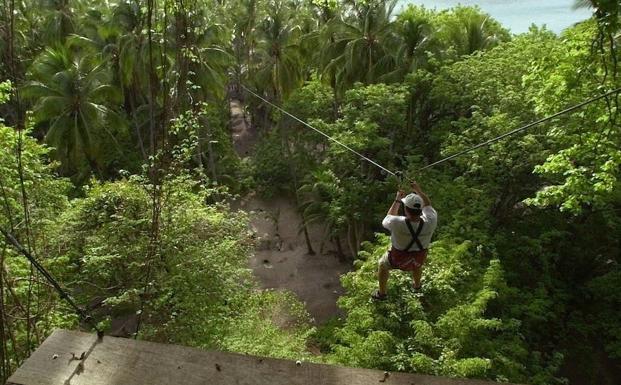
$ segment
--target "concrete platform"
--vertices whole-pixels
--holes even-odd
[[[56,330],[9,379],[7,385],[161,385],[167,384],[208,385],[358,385],[366,384],[405,385],[489,385],[494,383],[484,381],[457,379],[402,373],[388,373],[376,370],[350,368],[303,362],[299,365],[293,361],[265,358],[147,342],[106,336],[100,342],[95,335],[76,331]]]

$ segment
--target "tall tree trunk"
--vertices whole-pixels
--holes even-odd
[[[340,237],[338,234],[333,237],[333,241],[336,246],[337,250],[337,253],[339,257],[339,259],[344,260],[345,258],[345,256],[343,248],[341,242]]]
[[[313,249],[308,230],[308,228],[305,222],[304,214],[303,213],[299,214],[301,215],[303,223],[302,225],[308,252],[309,255],[314,255],[316,254],[314,250]]]
[[[7,342],[5,327],[5,311],[6,311],[4,303],[4,284],[3,279],[5,250],[6,245],[0,253],[0,335],[1,339],[0,352],[0,382],[5,383],[7,379],[9,370],[8,366],[9,366]]]
[[[299,187],[297,177],[297,172],[295,164],[288,141],[284,133],[284,129],[281,125],[280,129],[281,135],[281,145],[282,145],[290,167],[290,173],[292,178],[294,191],[294,196],[297,210],[300,214],[302,221],[302,228],[305,238],[307,249],[307,253],[310,255],[314,255],[316,254],[312,246],[309,234],[305,217],[303,212],[301,209],[301,205],[298,193],[298,189]]]
[[[138,146],[140,150],[142,157],[143,161],[147,162],[148,156],[145,149],[143,136],[139,125],[137,121],[135,111],[136,111],[135,104],[135,91],[133,87],[127,90],[126,93],[128,101],[128,106],[130,110],[128,113],[132,120],[135,130],[138,142]]]
[[[357,253],[355,246],[354,247],[355,242],[352,238],[352,236],[353,231],[351,223],[352,222],[348,223],[347,232],[347,240],[350,252],[351,252],[352,260],[356,257]]]
[[[216,168],[215,156],[212,143],[211,127],[205,116],[199,118],[200,122],[202,123],[205,128],[206,132],[207,146],[207,165],[209,169],[210,175],[214,182],[218,182],[218,177],[217,173]],[[205,168],[205,164],[202,145],[200,135],[198,135],[197,149],[199,156],[199,161],[202,167]],[[196,104],[193,108],[195,114],[199,114]]]
[[[331,230],[329,226],[325,226],[323,233],[321,238],[320,249],[319,253],[323,255],[324,251],[325,244],[328,239],[329,234],[330,230]]]
[[[217,176],[215,162],[213,149],[212,142],[210,139],[210,135],[208,138],[207,145],[208,155],[209,167],[211,175],[214,181],[217,182]]]
[[[356,256],[354,256],[354,258],[356,257],[360,250],[360,246],[364,232],[364,223],[355,220],[354,225],[354,237],[356,252]]]
[[[175,36],[175,46],[178,77],[176,87],[176,100],[171,101],[173,111],[178,113],[186,109],[190,99],[187,85],[189,68],[188,67],[188,62],[184,52],[187,46],[187,39],[188,33],[187,28],[186,11],[183,7],[183,2],[177,2],[177,4],[181,9],[175,12],[174,20],[176,33]]]

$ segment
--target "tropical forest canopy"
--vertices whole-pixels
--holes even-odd
[[[573,112],[420,173],[423,166],[620,86],[617,50],[621,1],[579,1],[577,5],[593,7],[594,17],[557,35],[534,25],[528,33],[513,35],[479,8],[460,7],[441,12],[412,6],[397,14],[394,2],[382,0],[352,1],[320,0],[160,0],[136,1],[3,0],[0,28],[0,228],[12,234],[50,272],[104,331],[111,331],[115,318],[137,317],[137,337],[154,341],[351,366],[535,384],[613,384],[621,382],[621,188],[621,135],[618,96],[613,95]],[[260,290],[246,262],[256,244],[245,212],[232,210],[228,202],[252,192],[292,199],[305,226],[322,225],[326,243],[353,266],[341,279],[346,292],[337,302],[345,315],[323,325],[313,325],[302,303],[288,291]],[[387,302],[373,303],[368,296],[376,287],[377,261],[389,245],[380,223],[398,187],[398,180],[248,93],[247,88],[384,166],[416,179],[429,194],[441,219],[424,273],[425,299],[407,294],[408,276],[393,274]],[[0,377],[3,382],[55,328],[90,328],[5,237],[0,239]],[[258,139],[247,155],[235,152],[229,129],[229,100],[238,98]]]

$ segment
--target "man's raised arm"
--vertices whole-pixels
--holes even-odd
[[[411,181],[411,186],[414,192],[420,196],[423,200],[423,207],[432,205],[431,204],[431,202],[428,196],[424,193],[420,187],[417,182],[413,181],[412,183]]]
[[[399,214],[399,207],[401,203],[401,200],[405,194],[404,193],[403,191],[398,191],[393,202],[392,203],[388,211],[386,216],[382,222],[383,227],[389,230],[391,230],[391,219],[390,221],[391,216],[398,216]]]
[[[396,194],[395,198],[387,213],[387,216],[390,215],[396,216],[399,215],[399,208],[401,204],[401,200],[405,195],[404,191],[399,190]]]

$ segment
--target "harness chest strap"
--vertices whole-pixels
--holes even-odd
[[[410,233],[412,237],[412,239],[408,245],[403,251],[409,251],[412,246],[413,246],[415,242],[421,252],[424,248],[418,237],[420,234],[422,230],[424,225],[424,221],[420,218],[418,226],[415,232],[414,230],[411,223],[409,219],[406,218],[405,222]]]
[[[425,250],[422,244],[418,238],[422,230],[424,225],[424,221],[420,220],[416,232],[413,228],[409,220],[406,217],[406,224],[411,235],[412,239],[404,250],[400,250],[395,248],[396,251],[404,252],[410,254],[410,248],[416,243],[420,251]],[[388,253],[388,260],[391,265],[396,268],[401,268],[409,265],[416,260],[415,254],[405,261],[401,261],[400,263],[395,263],[394,257],[392,253]]]

